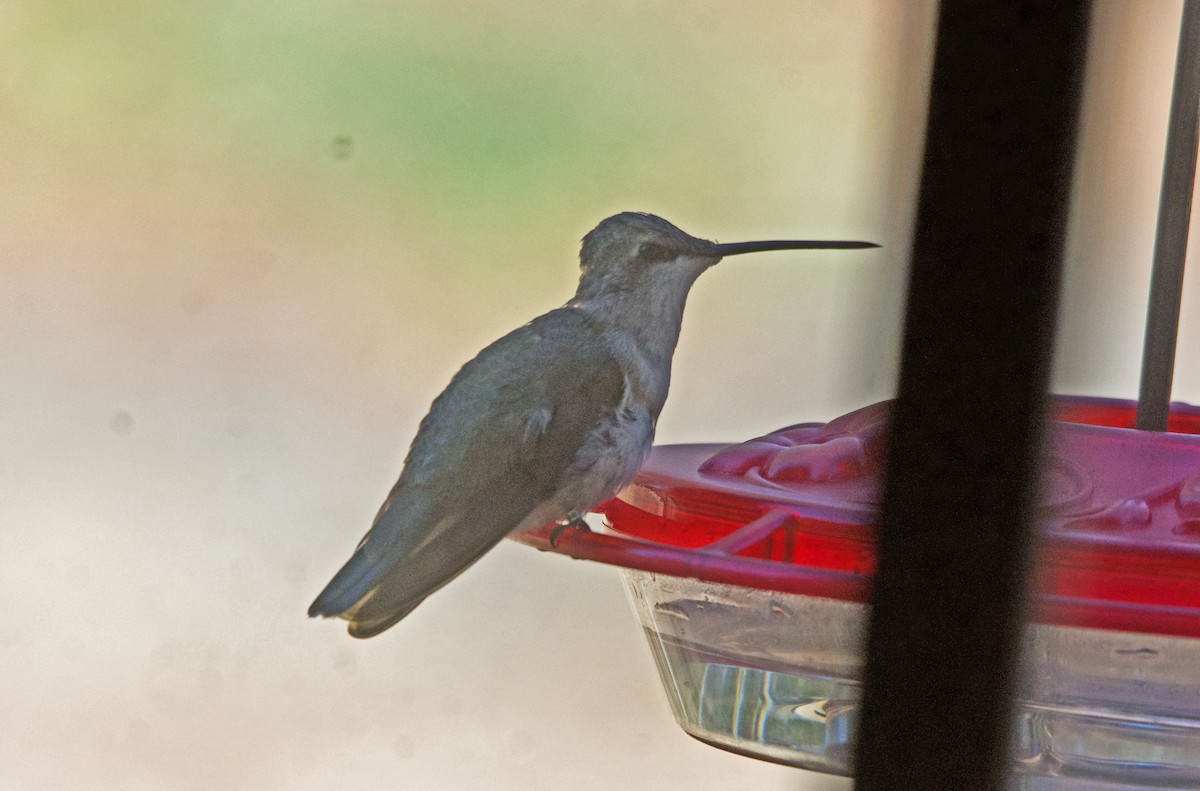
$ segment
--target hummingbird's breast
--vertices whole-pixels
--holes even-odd
[[[604,339],[616,358],[626,380],[626,405],[642,407],[649,413],[652,421],[656,421],[668,395],[673,353],[677,336],[656,338],[660,342],[656,344],[623,329],[612,329],[604,334]]]
[[[577,455],[571,469],[565,477],[557,498],[566,511],[587,511],[613,497],[630,482],[645,460],[652,446],[656,419],[644,405],[631,397],[631,391],[627,390],[621,404],[595,428]]]
[[[578,453],[558,495],[559,501],[567,510],[586,511],[614,496],[630,482],[645,460],[652,445],[658,416],[666,399],[670,373],[670,354],[664,355],[640,342],[636,336],[622,329],[608,327],[599,338],[618,365],[624,377],[624,389],[620,400],[601,420]]]

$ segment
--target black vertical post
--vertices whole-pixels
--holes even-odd
[[[1026,566],[1034,535],[1030,527],[1072,164],[1089,6],[1088,0],[942,0],[907,307],[898,400],[895,407],[880,530],[880,554],[869,637],[856,765],[858,791],[997,791],[1005,786],[1013,691],[1023,613]]]
[[[1167,429],[1193,193],[1196,173],[1198,137],[1200,133],[1200,0],[1184,0],[1165,153],[1143,352],[1136,426],[1143,430],[1163,431]]]

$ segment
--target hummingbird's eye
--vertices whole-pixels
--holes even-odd
[[[638,246],[636,254],[638,259],[647,264],[652,263],[665,262],[673,257],[671,251],[663,245],[655,242],[643,242]]]

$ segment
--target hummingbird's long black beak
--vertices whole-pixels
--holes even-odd
[[[823,241],[801,240],[776,240],[772,241],[758,241],[718,244],[712,244],[710,249],[713,256],[722,257],[747,253],[778,250],[848,249],[860,249],[879,248],[878,244],[860,241]]]

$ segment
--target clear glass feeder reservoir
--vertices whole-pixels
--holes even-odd
[[[886,402],[858,410],[829,423],[794,426],[740,445],[658,446],[632,485],[602,509],[612,527],[602,532],[567,531],[555,541],[555,551],[620,564],[676,718],[687,733],[716,747],[835,775],[851,773],[875,544],[873,521],[878,505],[888,410]],[[1057,397],[1043,482],[1041,543],[1036,556],[1029,623],[1024,640],[1023,681],[1014,733],[1015,787],[1025,789],[1200,788],[1200,409],[1173,404],[1170,434],[1134,431],[1131,402]],[[521,539],[549,549],[548,534],[544,530]]]

